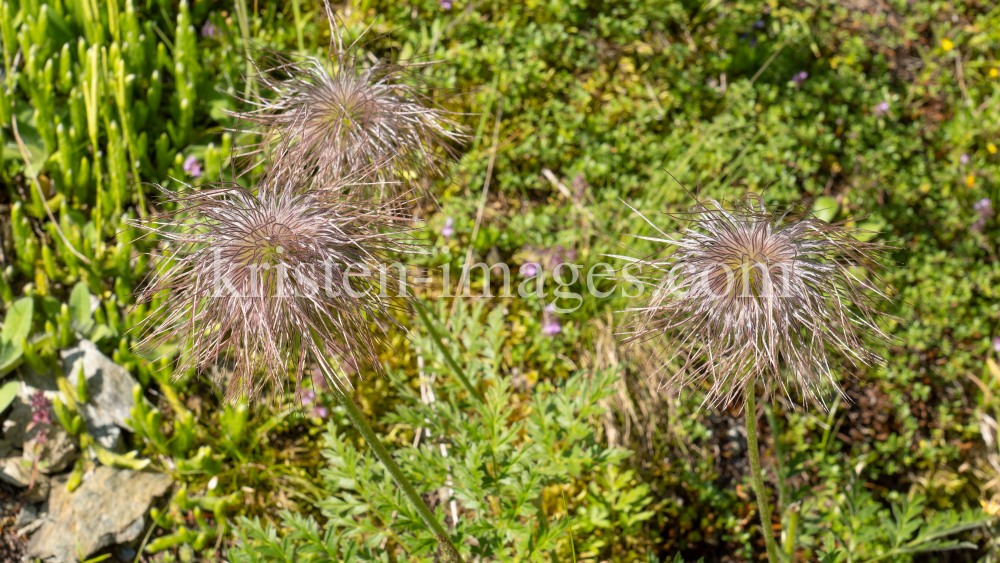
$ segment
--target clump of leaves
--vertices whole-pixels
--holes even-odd
[[[423,376],[436,383],[419,394],[393,373],[404,400],[384,421],[415,433],[394,450],[394,457],[415,486],[435,502],[438,517],[449,523],[452,539],[466,558],[486,557],[504,560],[534,560],[540,558],[592,560],[636,548],[633,543],[644,522],[652,516],[648,486],[637,482],[632,472],[616,469],[631,452],[602,444],[592,419],[604,412],[597,402],[611,394],[618,371],[577,372],[562,383],[540,383],[524,395],[514,390],[510,376],[501,373],[499,351],[504,339],[502,309],[494,309],[484,326],[477,321],[482,305],[469,312],[462,308],[452,321],[463,333],[449,336],[450,353],[464,369],[489,385],[484,403],[463,400],[462,386],[445,378],[449,371],[442,356],[424,334],[413,335],[424,362]],[[323,470],[324,496],[317,501],[327,524],[287,512],[281,513],[280,528],[244,518],[239,519],[238,540],[228,558],[237,563],[324,559],[389,561],[390,553],[413,560],[433,560],[435,541],[412,508],[393,485],[387,470],[366,450],[357,447],[331,423],[325,436],[327,468]],[[475,342],[471,350],[460,345]]]

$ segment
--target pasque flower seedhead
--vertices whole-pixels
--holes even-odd
[[[822,404],[828,389],[840,390],[836,374],[846,363],[853,366],[882,366],[886,361],[869,346],[889,343],[893,338],[878,325],[891,291],[877,273],[887,248],[884,244],[860,240],[868,232],[848,226],[848,222],[828,223],[799,208],[768,208],[759,195],[751,193],[738,202],[698,201],[688,212],[667,214],[687,226],[669,234],[643,217],[659,234],[643,238],[662,245],[661,251],[650,259],[633,259],[653,285],[650,297],[632,310],[634,322],[623,331],[627,342],[654,342],[664,384],[674,388],[689,384],[702,384],[707,392],[706,401],[716,404],[731,404],[750,385],[762,381],[767,394],[777,390],[791,399],[791,388],[806,400]]]
[[[367,365],[380,370],[378,351],[392,330],[400,328],[393,315],[401,290],[406,300],[405,285],[394,296],[380,291],[380,282],[388,267],[389,257],[415,251],[406,237],[406,217],[399,215],[398,200],[374,204],[336,195],[336,190],[320,191],[284,186],[265,186],[255,194],[236,184],[223,183],[177,193],[161,188],[164,200],[175,206],[175,210],[132,222],[163,240],[157,267],[139,295],[139,302],[153,302],[152,313],[137,329],[145,333],[141,345],[149,350],[173,342],[181,346],[180,372],[210,367],[221,359],[229,362],[233,372],[227,391],[227,399],[241,395],[254,398],[268,382],[279,384],[289,374],[296,383],[296,394],[305,368],[316,365],[331,374],[329,359],[338,357],[357,365]]]
[[[418,70],[434,63],[407,63],[366,56],[359,38],[345,45],[345,34],[327,4],[332,33],[328,59],[300,58],[294,60],[277,53],[261,50],[252,58],[260,91],[243,100],[249,109],[232,114],[243,126],[238,130],[260,135],[260,142],[245,152],[262,157],[271,153],[269,174],[278,183],[305,172],[314,176],[320,185],[344,174],[371,167],[374,163],[387,161],[389,165],[372,167],[375,174],[363,195],[393,195],[404,184],[419,177],[442,172],[441,164],[468,138],[463,127],[454,120],[455,115],[435,102],[433,89],[422,86]]]

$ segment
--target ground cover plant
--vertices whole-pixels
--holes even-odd
[[[418,219],[414,265],[440,273],[413,291],[414,308],[387,307],[388,317],[411,332],[389,334],[370,352],[383,373],[362,361],[344,363],[356,404],[465,560],[748,561],[768,557],[746,451],[749,428],[739,408],[702,404],[710,387],[662,387],[652,347],[619,347],[623,310],[637,302],[610,278],[588,290],[587,271],[608,256],[651,256],[657,234],[631,208],[664,225],[698,197],[733,200],[755,191],[770,205],[801,205],[821,219],[871,231],[863,241],[889,245],[881,276],[897,292],[881,327],[892,339],[872,346],[886,367],[855,367],[838,374],[845,396],[827,391],[826,410],[780,394],[757,405],[757,436],[778,558],[796,561],[995,560],[1000,493],[998,452],[997,225],[995,218],[1000,138],[1000,9],[986,2],[548,2],[372,1],[333,6],[346,37],[359,38],[360,66],[398,60],[416,63],[399,79],[429,96],[462,134],[417,174],[374,174],[375,181],[399,183],[367,194],[413,194],[403,209]],[[256,80],[246,49],[325,59],[332,37],[322,3],[33,0],[0,3],[3,68],[0,89],[0,294],[3,300],[0,369],[6,383],[61,370],[60,352],[87,338],[137,380],[127,440],[120,450],[105,448],[82,421],[98,389],[63,380],[49,417],[83,453],[65,469],[72,489],[100,465],[170,474],[174,488],[149,511],[146,530],[129,547],[142,561],[430,560],[438,547],[325,381],[305,369],[297,389],[293,370],[253,402],[226,402],[227,369],[178,364],[185,348],[144,349],[142,327],[168,294],[136,299],[164,246],[161,239],[140,236],[142,220],[178,210],[153,184],[173,195],[237,177],[249,190],[274,177],[266,161],[282,149],[255,139],[244,100],[280,95]],[[498,261],[509,264],[513,286],[544,276],[544,287],[523,298],[503,298]],[[448,298],[467,280],[470,298]],[[463,277],[466,262],[486,262]],[[579,277],[560,264],[581,264]]]

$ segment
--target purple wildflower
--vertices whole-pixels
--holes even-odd
[[[43,391],[38,390],[31,396],[32,422],[36,424],[51,424],[51,401],[45,395]]]
[[[964,153],[960,156],[960,162],[963,166],[964,165],[968,164],[969,160],[969,155]]]
[[[207,20],[201,29],[201,37],[214,38],[217,33],[217,29],[211,21]]]
[[[994,351],[1000,353],[1000,336],[995,336],[992,342],[992,343]]]
[[[441,235],[446,238],[450,237],[454,235],[453,218],[449,217],[445,220],[444,226],[441,230]]]
[[[753,25],[752,24],[753,29],[762,29],[765,27],[765,23],[763,19],[757,19],[759,20],[755,21]]]
[[[538,273],[538,264],[534,262],[530,262],[523,264],[520,268],[520,274],[529,277],[535,277]]]
[[[793,76],[792,80],[797,87],[801,87],[805,81],[808,77],[808,73],[805,71],[800,71]]]
[[[445,10],[449,10],[452,8],[452,4],[451,0],[439,0],[439,2],[441,9]]]
[[[890,109],[890,105],[888,101],[882,101],[875,106],[874,110],[875,114],[880,116],[888,113]]]
[[[308,405],[314,402],[316,397],[316,393],[311,389],[305,391],[302,396],[301,400],[303,405]]]
[[[553,302],[545,306],[543,314],[543,325],[542,329],[545,334],[549,336],[553,336],[561,332],[561,325],[558,319],[555,315],[555,303]]]
[[[188,173],[191,177],[197,178],[201,176],[201,168],[197,158],[193,156],[189,156],[183,163],[183,170]]]
[[[973,208],[976,213],[982,217],[987,217],[992,215],[992,204],[990,198],[983,198],[974,204]]]
[[[543,332],[548,336],[553,336],[561,332],[561,326],[558,320],[553,318],[546,321],[543,325]]]
[[[992,204],[991,200],[988,198],[984,198],[973,204],[973,209],[979,217],[970,228],[974,231],[981,231],[985,225],[985,220],[993,215]]]
[[[52,424],[51,413],[51,402],[45,395],[43,391],[38,390],[30,398],[32,413],[32,419],[28,426],[28,431],[39,425],[43,425],[43,427],[37,434],[34,439],[37,444],[43,444],[48,441],[49,435],[48,427]]]
[[[316,406],[313,410],[314,415],[322,419],[325,419],[329,413],[327,408],[323,406]]]
[[[561,265],[564,261],[563,255],[561,251],[563,249],[560,247],[555,248],[550,255],[549,263],[549,267],[553,270]]]

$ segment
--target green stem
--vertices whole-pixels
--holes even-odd
[[[785,540],[784,551],[786,555],[791,556],[794,554],[797,538],[797,529],[800,511],[796,508],[791,510],[788,516],[787,533]]]
[[[300,54],[305,54],[305,49],[304,44],[302,27],[303,27],[300,9],[300,0],[292,0],[294,22],[297,38],[297,42]]]
[[[472,384],[467,378],[442,341],[438,332],[431,322],[427,315],[423,304],[415,301],[418,314],[429,333],[432,339],[443,354],[447,363],[455,375],[471,394],[475,397],[482,403],[486,403],[485,399]]]
[[[759,448],[757,439],[755,393],[754,385],[752,383],[747,386],[745,394],[746,426],[749,458],[751,469],[752,478],[762,523],[762,533],[764,537],[769,563],[781,563],[771,524],[771,513],[768,501],[768,492],[765,487],[759,460]]]
[[[250,54],[251,39],[250,35],[248,11],[245,0],[237,0],[235,3],[235,10],[237,14],[238,25],[240,29],[246,62],[247,71],[247,81],[244,96],[248,97],[251,91],[257,92],[254,74],[254,68]]]
[[[331,388],[338,401],[345,409],[352,423],[369,445],[377,458],[385,465],[393,479],[408,498],[429,530],[435,535],[439,546],[439,555],[444,563],[462,563],[462,559],[455,547],[451,542],[442,526],[398,466],[355,404],[353,400],[345,394],[336,381],[331,381]]]

